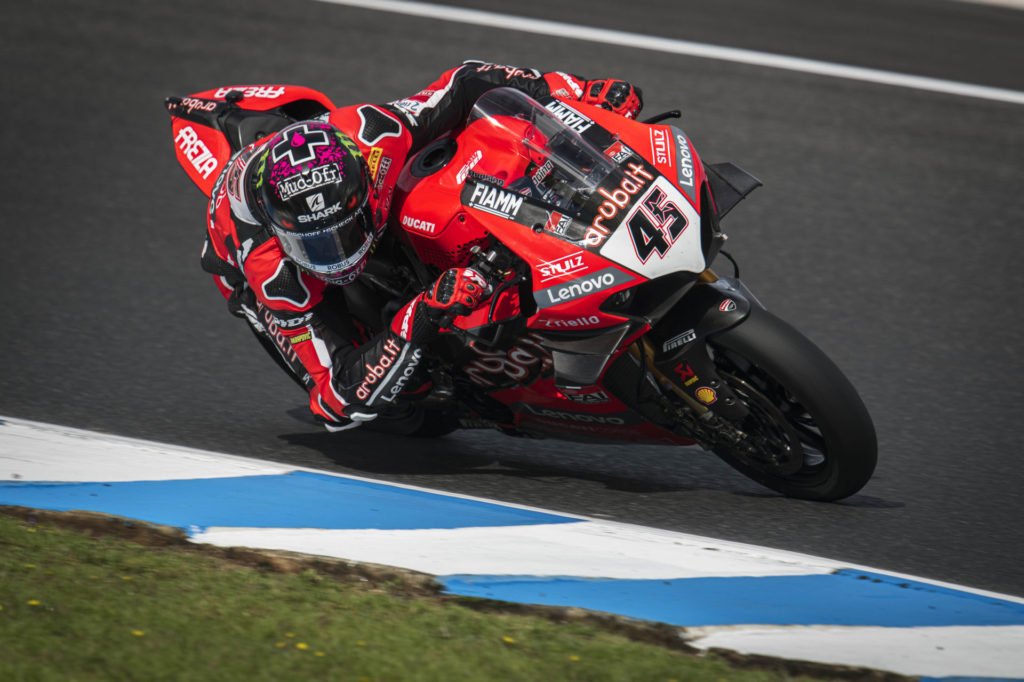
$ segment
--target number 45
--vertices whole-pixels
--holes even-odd
[[[678,207],[661,188],[655,187],[641,200],[639,208],[629,220],[628,225],[636,253],[642,264],[646,262],[654,251],[663,258],[671,246],[687,227],[687,220]]]

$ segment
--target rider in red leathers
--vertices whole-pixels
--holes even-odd
[[[589,81],[567,74],[470,61],[443,74],[437,81],[415,95],[383,105],[361,104],[339,108],[316,120],[299,122],[251,145],[237,154],[217,181],[211,198],[209,228],[202,254],[202,268],[211,273],[234,315],[245,318],[272,355],[308,392],[311,412],[331,430],[351,428],[371,419],[425,382],[418,372],[423,347],[450,316],[471,312],[487,294],[488,283],[472,268],[455,268],[442,273],[434,284],[405,304],[395,315],[389,328],[371,336],[345,308],[331,288],[352,283],[361,275],[384,231],[395,186],[404,163],[425,145],[463,123],[476,100],[491,87],[514,87],[536,98],[548,95],[598,105],[633,119],[642,107],[640,91],[622,80]]]

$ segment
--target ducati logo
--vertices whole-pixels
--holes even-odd
[[[316,159],[315,148],[329,144],[328,135],[324,130],[316,130],[310,131],[307,125],[302,125],[286,132],[284,138],[272,148],[272,161],[276,163],[287,157],[289,162],[293,167]]]
[[[314,195],[306,197],[306,202],[311,212],[312,211],[319,211],[324,209],[325,205],[325,201],[322,193],[318,193]]]

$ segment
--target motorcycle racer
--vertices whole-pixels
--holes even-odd
[[[448,71],[418,94],[382,105],[360,104],[339,108],[316,120],[300,121],[241,150],[218,178],[211,198],[208,230],[202,253],[202,268],[212,274],[232,313],[247,320],[258,339],[284,369],[309,393],[309,406],[315,417],[331,430],[349,429],[372,419],[425,384],[419,369],[424,347],[450,318],[474,310],[487,294],[488,284],[472,267],[445,270],[432,285],[399,308],[388,328],[371,336],[331,292],[359,279],[383,235],[394,190],[404,163],[427,144],[463,123],[476,100],[490,88],[514,87],[536,98],[550,95],[603,107],[633,119],[643,107],[640,90],[622,80],[605,79],[589,81],[569,74],[470,61]]]

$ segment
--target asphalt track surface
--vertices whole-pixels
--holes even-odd
[[[155,3],[49,1],[5,4],[0,13],[4,162],[0,170],[4,202],[0,259],[0,414],[322,468],[564,511],[772,546],[1024,596],[1021,444],[1024,175],[1024,107],[710,60],[414,18],[314,2],[179,0]],[[631,80],[645,88],[647,114],[682,106],[683,126],[707,161],[734,160],[766,184],[724,221],[744,278],[767,306],[805,332],[836,360],[860,390],[875,420],[881,444],[877,475],[861,493],[839,504],[819,504],[783,498],[741,477],[715,458],[656,447],[590,446],[513,439],[475,430],[428,442],[372,433],[326,434],[306,419],[303,396],[258,348],[241,322],[227,316],[221,298],[198,265],[205,203],[175,161],[163,97],[240,83],[293,82],[321,89],[339,103],[388,101],[413,92],[466,57]],[[1024,91],[1024,11],[940,0],[760,0],[595,2],[454,2],[454,4]]]

